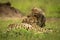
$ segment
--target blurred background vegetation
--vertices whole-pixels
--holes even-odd
[[[12,6],[18,9],[23,12],[24,15],[28,15],[32,8],[34,7],[38,7],[42,9],[43,9],[44,13],[45,11],[46,17],[50,18],[48,17],[52,17],[52,20],[48,19],[47,18],[48,22],[46,22],[46,24],[45,28],[50,28],[55,31],[53,32],[49,33],[51,32],[47,33],[49,32],[45,33],[40,33],[36,34],[33,32],[28,31],[23,29],[22,30],[18,29],[14,31],[13,30],[9,32],[6,32],[6,30],[9,24],[14,23],[20,23],[21,20],[6,20],[0,19],[0,40],[60,40],[60,0],[0,0],[0,3],[11,2]],[[55,18],[57,19],[54,19]]]
[[[12,6],[18,9],[24,13],[24,15],[30,14],[29,13],[33,7],[38,7],[42,9],[43,9],[44,13],[45,11],[46,17],[60,17],[60,0],[0,0],[0,3],[11,2]]]

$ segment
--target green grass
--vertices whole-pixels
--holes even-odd
[[[52,21],[46,23],[46,27],[44,28],[50,28],[54,30],[54,32],[39,33],[36,34],[32,31],[28,31],[24,29],[18,29],[7,32],[6,33],[7,26],[8,24],[13,23],[18,23],[20,21],[16,20],[17,21],[9,20],[4,21],[6,20],[0,20],[0,40],[60,40],[60,26],[59,28],[60,24],[59,26],[60,22],[60,21],[54,21],[56,20]]]

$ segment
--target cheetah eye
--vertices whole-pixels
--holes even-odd
[[[35,15],[34,15],[35,17],[37,16]]]
[[[24,26],[25,26],[25,25],[24,24]]]

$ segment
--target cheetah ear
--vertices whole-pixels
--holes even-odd
[[[33,7],[32,10],[33,11],[35,9],[37,9],[37,7]]]

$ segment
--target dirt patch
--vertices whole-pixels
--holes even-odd
[[[50,22],[57,21],[55,22],[60,21],[60,18],[46,18],[46,22]]]
[[[7,2],[8,3],[0,3],[0,17],[17,17],[21,18],[22,16],[22,12],[17,9],[13,7],[11,7],[11,3]]]

